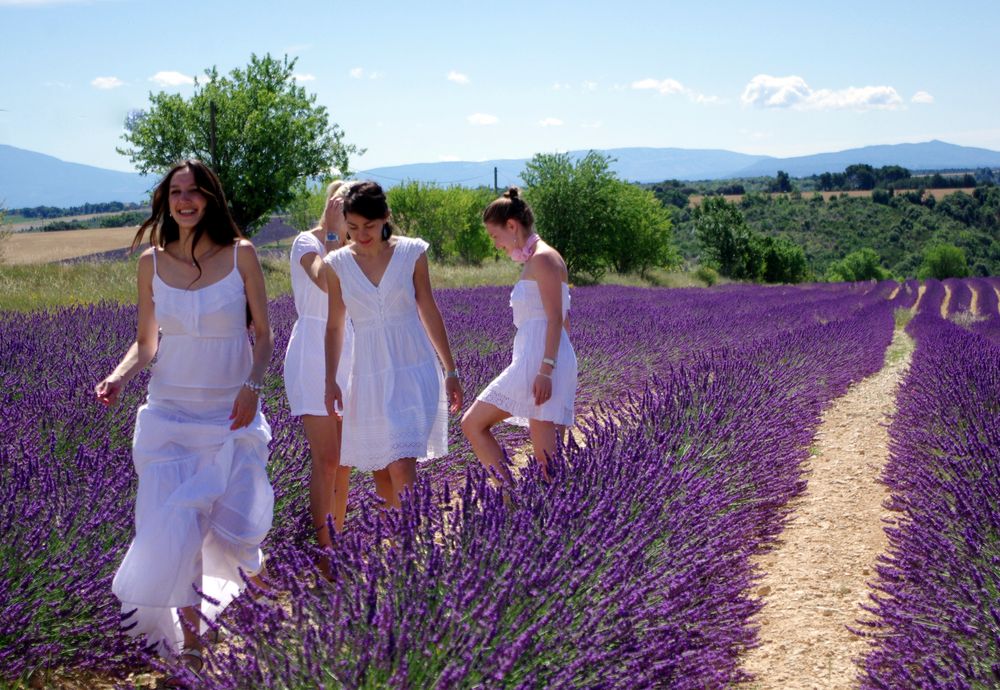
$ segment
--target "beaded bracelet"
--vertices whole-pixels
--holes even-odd
[[[251,379],[247,379],[242,385],[250,390],[259,396],[261,393],[263,387],[262,384],[253,382]]]

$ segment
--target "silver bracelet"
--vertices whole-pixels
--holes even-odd
[[[556,360],[552,358],[544,357],[543,356],[542,362],[543,364],[547,364],[553,368],[557,367],[556,366]]]
[[[453,370],[451,370],[446,372],[445,377],[448,378],[454,378],[458,379],[459,377],[459,373],[457,369]]]
[[[542,372],[538,372],[537,376],[542,376],[551,379],[551,374],[547,374]]]
[[[241,385],[250,390],[259,396],[261,393],[263,386],[261,383],[255,383],[249,378]]]

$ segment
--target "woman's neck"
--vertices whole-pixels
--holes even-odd
[[[356,242],[353,245],[355,253],[368,258],[373,258],[379,256],[391,246],[388,240],[375,239],[366,246]]]

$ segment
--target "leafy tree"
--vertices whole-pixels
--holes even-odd
[[[770,191],[775,192],[784,193],[791,192],[793,188],[791,183],[789,174],[787,172],[779,170],[773,183],[771,184]]]
[[[248,67],[234,70],[227,76],[220,75],[215,67],[205,71],[206,80],[195,80],[194,93],[188,100],[178,94],[150,93],[150,109],[132,114],[126,119],[124,138],[126,145],[118,149],[143,173],[161,173],[178,160],[194,157],[205,161],[218,173],[237,224],[250,233],[265,221],[267,212],[291,203],[306,178],[329,176],[332,167],[347,175],[350,155],[364,153],[353,145],[343,143],[343,131],[329,120],[326,108],[315,104],[316,98],[296,84],[293,74],[296,60],[252,56]],[[212,103],[217,108],[216,147],[213,155],[210,142],[210,115]]]
[[[526,196],[534,210],[539,231],[563,256],[570,274],[575,280],[585,273],[596,281],[602,277],[607,268],[606,251],[609,235],[617,230],[611,219],[611,207],[614,175],[610,169],[610,159],[599,153],[592,151],[574,163],[568,153],[537,154],[527,163],[521,176],[528,188]]]
[[[874,280],[885,280],[891,278],[891,273],[882,266],[880,255],[874,250],[867,247],[850,253],[841,260],[833,263],[827,272],[826,280],[832,282],[852,282]]]
[[[845,168],[845,174],[848,182],[852,189],[866,190],[870,190],[874,188],[876,183],[876,178],[874,169],[871,165],[865,164],[855,164]]]
[[[743,215],[738,207],[721,197],[706,197],[694,212],[694,220],[697,239],[702,251],[702,263],[717,269],[724,276],[735,279],[754,280],[763,274],[764,265],[763,248],[760,243],[754,241],[755,235],[747,225]]]
[[[761,277],[766,283],[798,283],[804,281],[808,273],[807,259],[803,248],[786,238],[757,235],[755,237],[759,252],[762,256],[764,265]]]
[[[617,273],[638,273],[644,276],[650,268],[670,266],[680,262],[680,257],[672,243],[671,214],[651,193],[636,186],[617,179],[611,183],[610,218],[614,226],[607,238],[607,261]]]
[[[923,253],[923,262],[917,272],[917,277],[921,279],[935,278],[939,280],[952,277],[960,278],[969,276],[969,270],[965,252],[960,248],[950,244],[942,243],[926,247]]]
[[[430,243],[431,256],[438,260],[456,258],[466,263],[479,264],[494,252],[493,245],[481,221],[482,210],[493,197],[492,191],[483,188],[469,189],[458,187],[443,188],[414,181],[393,188],[388,191],[388,200],[395,222],[406,234],[420,236]]]

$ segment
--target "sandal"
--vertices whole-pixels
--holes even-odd
[[[194,687],[188,683],[188,674],[193,675],[196,681],[200,683],[201,679],[200,674],[204,667],[204,660],[202,650],[198,648],[188,647],[184,647],[176,659],[185,667],[186,671],[173,674],[165,680],[165,687],[170,688],[189,688]],[[184,661],[185,657],[194,661]]]

